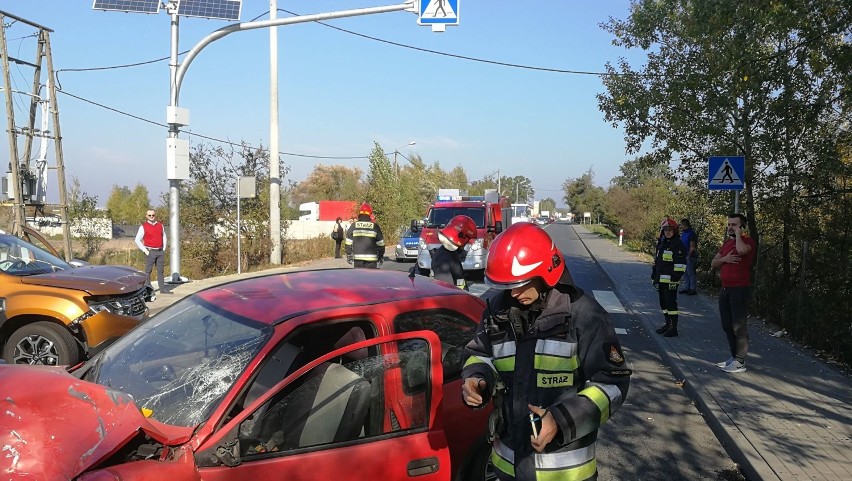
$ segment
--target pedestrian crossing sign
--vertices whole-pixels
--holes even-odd
[[[418,24],[422,26],[425,25],[431,26],[433,32],[444,32],[447,25],[456,26],[459,24],[459,13],[458,6],[459,0],[419,0],[419,9]]]
[[[708,164],[708,190],[744,190],[745,163],[745,156],[710,156]]]

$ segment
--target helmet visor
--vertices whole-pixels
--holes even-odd
[[[493,280],[486,274],[484,277],[485,284],[492,288],[500,290],[509,290],[518,288],[526,285],[532,282],[532,279],[528,279],[515,282],[503,283],[497,282]]]

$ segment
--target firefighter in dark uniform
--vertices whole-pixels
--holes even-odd
[[[477,228],[475,223],[469,216],[459,215],[452,218],[443,229],[437,233],[442,246],[432,250],[431,255],[431,265],[434,278],[455,285],[460,288],[468,290],[462,263],[466,252],[463,247],[477,237]]]
[[[373,210],[370,204],[364,203],[360,206],[357,220],[349,226],[346,234],[345,249],[348,263],[353,264],[355,268],[366,268],[377,269],[383,262],[385,250],[385,243],[380,226],[372,220]]]
[[[494,239],[488,251],[485,279],[490,286],[505,290],[488,307],[473,339],[466,347],[468,357],[463,370],[462,400],[470,407],[478,408],[493,399],[495,407],[488,424],[493,445],[491,461],[499,480],[530,481],[540,479],[593,480],[597,478],[595,447],[599,427],[615,413],[625,400],[632,371],[627,368],[621,347],[607,313],[593,297],[574,285],[561,253],[545,230],[532,223],[516,223]]]
[[[682,243],[678,231],[678,224],[674,219],[666,218],[660,225],[660,236],[656,248],[655,260],[651,275],[654,288],[658,291],[659,303],[665,319],[665,323],[655,331],[666,337],[678,337],[678,320],[679,314],[677,300],[677,291],[680,279],[686,271],[686,249]]]

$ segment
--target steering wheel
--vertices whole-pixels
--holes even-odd
[[[0,270],[5,272],[11,269],[15,269],[24,267],[28,264],[26,262],[20,259],[8,259],[0,262]]]

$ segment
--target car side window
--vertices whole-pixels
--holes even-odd
[[[465,360],[464,347],[473,338],[477,326],[476,322],[458,312],[447,310],[424,310],[404,313],[394,319],[394,330],[398,333],[402,333],[423,330],[429,330],[435,332],[441,341],[442,351],[442,361],[445,382],[459,377]]]
[[[344,361],[358,356],[345,355],[315,366],[288,385],[262,405],[238,427],[241,455],[244,461],[254,457],[267,457],[309,448],[331,448],[378,436],[384,436],[426,427],[428,423],[429,401],[427,386],[431,385],[431,374],[428,343],[422,339],[408,339],[403,341],[382,343],[368,348],[365,357],[356,360]]]
[[[315,359],[342,347],[375,337],[377,331],[370,321],[354,321],[350,321],[311,325],[298,329],[284,340],[265,360],[245,391],[242,399],[231,413],[231,419],[287,376]],[[348,354],[349,360],[365,356],[365,350],[359,350]]]

